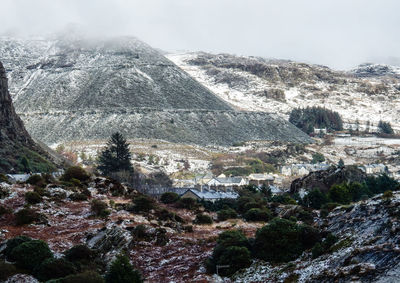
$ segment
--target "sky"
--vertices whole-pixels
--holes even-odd
[[[133,35],[153,46],[168,51],[203,51],[215,53],[230,53],[238,55],[248,55],[291,60],[324,65],[337,69],[349,69],[363,62],[392,63],[400,64],[400,1],[396,0],[213,0],[32,0],[0,0],[1,13],[0,22],[0,34],[43,35],[60,31],[70,24],[77,24],[88,33],[98,36],[110,36]]]

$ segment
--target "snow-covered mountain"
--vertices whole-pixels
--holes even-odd
[[[390,121],[396,130],[400,130],[400,68],[384,65],[363,64],[349,72],[336,71],[324,66],[307,64],[281,60],[272,60],[256,57],[247,57],[224,54],[217,55],[202,52],[198,53],[191,53],[169,54],[167,57],[235,108],[250,111],[262,111],[279,113],[286,118],[294,107],[322,106],[339,112],[346,123],[355,125],[358,119],[361,129],[369,120],[375,127],[380,120]]]
[[[233,143],[249,140],[280,140],[294,142],[309,142],[310,138],[275,114],[238,112],[208,89],[199,83],[156,50],[136,38],[128,37],[108,39],[89,39],[73,34],[64,35],[51,38],[32,38],[24,39],[0,37],[0,56],[9,72],[10,80],[10,91],[15,103],[15,107],[32,136],[49,144],[65,141],[84,140],[105,140],[117,129],[129,138],[150,138],[184,143],[229,145]]]

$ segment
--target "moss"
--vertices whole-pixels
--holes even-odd
[[[351,246],[354,240],[350,238],[345,238],[337,243],[331,247],[330,251],[332,252],[336,252],[344,248],[347,248]]]

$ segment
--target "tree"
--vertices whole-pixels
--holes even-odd
[[[343,159],[340,159],[338,163],[338,167],[341,168],[343,168],[345,164],[344,163]]]
[[[312,157],[312,164],[320,163],[325,161],[325,158],[323,154],[316,152],[318,153],[313,154]]]
[[[129,259],[126,255],[118,255],[114,261],[111,264],[110,268],[105,277],[107,283],[139,283],[143,282],[141,275],[135,268],[130,264]]]
[[[113,172],[126,171],[134,171],[131,162],[131,154],[129,150],[129,146],[126,140],[120,133],[116,132],[111,137],[107,144],[107,148],[101,152],[99,159],[99,164],[97,168],[104,174],[107,175]]]
[[[327,198],[326,194],[322,193],[319,189],[313,189],[313,190],[308,193],[308,194],[304,196],[302,200],[302,204],[307,207],[310,207],[316,209],[320,209],[322,205],[328,202],[328,198]]]
[[[380,122],[379,120],[378,127],[381,133],[391,135],[395,134],[394,133],[394,132],[391,126],[390,122],[385,122],[381,120]]]

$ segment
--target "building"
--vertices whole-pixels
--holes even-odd
[[[238,198],[239,195],[235,192],[231,191],[223,192],[225,191],[206,190],[206,189],[201,190],[193,189],[187,189],[181,196],[181,198],[192,198],[198,200],[204,200],[214,202],[221,199],[234,199]]]
[[[262,185],[269,186],[274,184],[274,176],[269,174],[250,174],[248,177],[249,184],[251,185],[262,186]]]
[[[370,175],[374,175],[374,174],[378,175],[387,172],[387,167],[383,164],[367,164],[369,165],[360,166],[359,168],[365,172],[366,174]]]
[[[307,175],[311,172],[325,170],[329,169],[330,165],[325,163],[319,163],[315,164],[293,164],[285,166],[282,166],[281,170],[281,174],[287,176],[302,176]]]
[[[33,175],[31,174],[7,174],[6,176],[8,177],[9,181],[13,183],[20,182],[25,182]]]
[[[210,187],[221,187],[230,188],[239,187],[243,186],[248,185],[248,181],[244,178],[240,177],[233,177],[221,178],[217,177],[212,179],[206,184]]]

